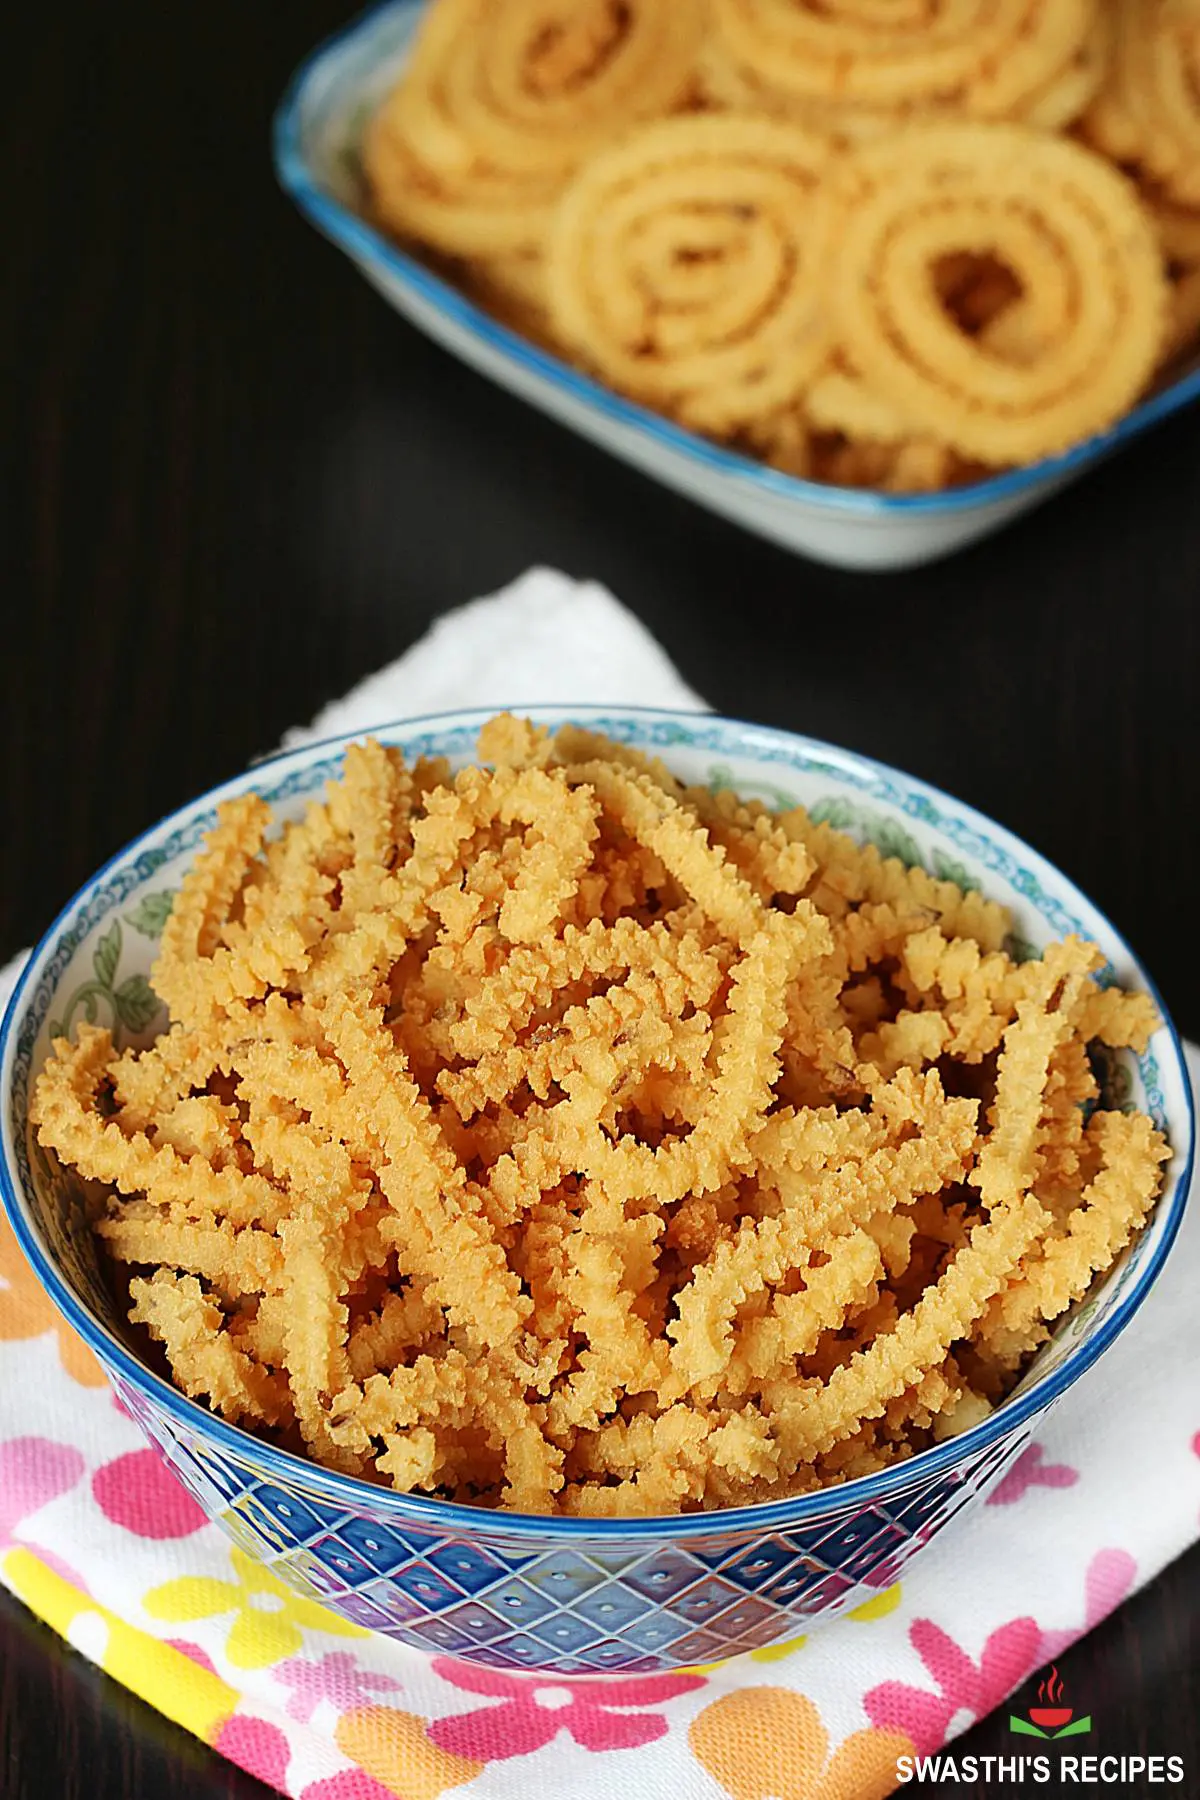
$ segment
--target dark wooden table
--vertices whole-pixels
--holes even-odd
[[[691,682],[722,710],[804,730],[906,766],[1004,820],[1075,876],[1143,951],[1183,1029],[1200,1034],[1200,959],[1182,949],[1196,925],[1200,783],[1195,727],[1200,619],[1200,412],[1178,420],[996,539],[929,570],[885,577],[840,574],[785,555],[672,497],[464,370],[399,321],[275,191],[267,154],[269,112],[294,62],[349,11],[336,0],[165,9],[135,0],[118,9],[68,1],[24,11],[9,49],[3,131],[4,278],[0,282],[3,609],[0,954],[29,941],[78,882],[133,832],[274,744],[283,730],[414,641],[437,612],[543,561],[607,581],[657,633]],[[5,1597],[0,1603],[0,1792],[9,1800],[246,1796],[262,1790],[107,1681]],[[1200,1552],[1194,1551],[1060,1662],[1071,1688],[1103,1722],[1103,1749],[1183,1754],[1189,1794],[1200,1794]],[[975,1727],[960,1748],[1010,1755],[1012,1741],[995,1720]]]

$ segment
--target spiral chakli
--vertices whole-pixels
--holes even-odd
[[[642,129],[588,165],[566,192],[556,215],[547,254],[548,295],[556,331],[599,373],[631,396],[665,406],[698,430],[729,431],[790,400],[818,366],[830,342],[819,289],[831,242],[831,205],[823,177],[829,146],[789,123],[731,114],[695,114],[662,121]]]
[[[428,10],[410,65],[368,129],[363,149],[366,172],[378,211],[387,227],[450,254],[491,256],[531,250],[542,237],[554,198],[577,166],[629,126],[671,110],[690,95],[703,33],[702,0],[519,0],[441,0]]]
[[[960,452],[990,464],[1030,460],[1055,452],[1108,425],[1136,398],[1154,368],[1164,331],[1166,288],[1154,229],[1127,179],[1080,146],[1011,125],[961,124],[920,129],[856,153],[845,170],[849,210],[834,276],[835,314],[847,355],[866,382],[923,430]],[[948,260],[965,256],[990,259],[1012,275],[1014,300],[973,336],[943,304],[938,277]]]
[[[724,76],[727,90],[739,77],[758,89],[864,116],[849,136],[869,135],[873,114],[895,115],[930,107],[989,118],[1018,117],[1039,104],[1057,120],[1064,108],[1085,104],[1096,81],[1086,47],[1097,16],[1097,0],[712,0],[718,59],[723,55],[734,68]]]
[[[1107,82],[1083,121],[1085,133],[1098,148],[1119,161],[1134,163],[1159,182],[1168,196],[1186,206],[1200,206],[1200,4],[1195,0],[1114,0],[1116,45]]]

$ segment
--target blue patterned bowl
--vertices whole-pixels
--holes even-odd
[[[1003,1472],[1027,1442],[1035,1417],[1059,1399],[1132,1317],[1161,1268],[1180,1221],[1191,1169],[1194,1115],[1177,1033],[1166,1021],[1144,1056],[1114,1063],[1112,1083],[1168,1130],[1175,1151],[1151,1225],[1105,1281],[1066,1322],[1007,1404],[979,1426],[886,1472],[822,1493],[750,1507],[669,1519],[578,1521],[486,1512],[384,1490],[322,1469],[243,1433],[187,1399],[138,1360],[101,1274],[80,1202],[26,1130],[28,1088],[54,1032],[99,1016],[127,1040],[150,1035],[164,1023],[145,979],[172,892],[222,799],[254,787],[284,816],[295,815],[339,768],[342,740],[298,750],[261,765],[168,818],[115,857],[68,905],[31,956],[0,1031],[4,1201],[16,1234],[50,1296],[101,1359],[119,1396],[187,1488],[236,1543],[297,1590],[350,1620],[424,1649],[508,1669],[571,1675],[672,1669],[773,1644],[861,1602],[898,1572]],[[800,800],[824,818],[940,875],[977,882],[1013,909],[1018,933],[1034,947],[1071,930],[1098,940],[1119,980],[1149,987],[1148,978],[1112,927],[1066,878],[1004,830],[924,784],[873,762],[787,733],[706,716],[593,708],[536,710],[545,723],[571,717],[666,758],[679,774],[784,805]],[[378,734],[409,753],[469,761],[483,713],[462,713],[387,727]]]

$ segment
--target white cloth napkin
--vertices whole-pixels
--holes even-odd
[[[283,739],[288,747],[405,718],[470,707],[530,707],[540,704],[621,704],[708,711],[707,706],[682,679],[664,651],[637,618],[598,583],[576,581],[556,570],[535,566],[496,595],[474,600],[436,620],[426,635],[393,663],[362,681],[343,698],[326,705],[309,726],[294,727]]]
[[[97,1662],[264,1780],[300,1800],[428,1800],[448,1790],[485,1800],[626,1800],[632,1792],[659,1800],[870,1800],[896,1785],[903,1736],[919,1755],[937,1751],[1172,1560],[1200,1534],[1200,1316],[1200,1219],[1194,1206],[1156,1290],[1116,1346],[1067,1395],[985,1505],[929,1549],[896,1587],[809,1637],[696,1675],[594,1683],[583,1689],[453,1665],[376,1637],[344,1637],[257,1572],[160,1472],[134,1427],[100,1387],[81,1385],[18,1269],[0,1255],[0,1578]],[[534,569],[503,593],[446,615],[413,650],[289,735],[289,744],[461,705],[564,701],[699,706],[658,645],[602,587]],[[1012,1754],[1037,1755],[1044,1747],[1028,1735],[1011,1738]],[[1075,1718],[1090,1713],[1089,1695],[1073,1694]]]

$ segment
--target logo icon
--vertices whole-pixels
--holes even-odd
[[[1073,1708],[1066,1703],[1066,1688],[1056,1668],[1053,1664],[1050,1672],[1038,1685],[1038,1704],[1029,1708],[1028,1716],[1009,1715],[1009,1731],[1016,1734],[1033,1736],[1044,1739],[1056,1739],[1090,1733],[1092,1726],[1091,1715],[1075,1718]]]

